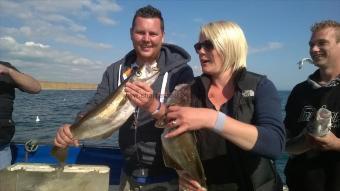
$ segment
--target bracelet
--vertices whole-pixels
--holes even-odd
[[[160,110],[161,106],[161,102],[158,102],[158,104],[157,109],[153,112],[150,114],[153,115],[157,114]]]
[[[222,132],[224,128],[224,124],[226,115],[223,113],[219,111],[218,110],[217,120],[216,118],[215,125],[212,130],[215,132],[220,133]]]

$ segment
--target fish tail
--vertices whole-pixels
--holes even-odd
[[[64,165],[67,158],[68,152],[67,153],[68,149],[66,146],[66,148],[62,148],[60,147],[54,146],[51,151],[51,155],[56,158],[58,162],[62,165]]]

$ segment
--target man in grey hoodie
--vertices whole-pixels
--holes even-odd
[[[165,106],[163,103],[168,95],[173,91],[175,86],[179,84],[192,82],[193,78],[193,72],[190,66],[187,64],[190,60],[190,55],[183,49],[178,46],[164,43],[164,22],[160,11],[152,6],[148,5],[137,10],[132,23],[130,34],[134,49],[120,60],[110,65],[105,72],[94,96],[79,114],[80,117],[97,105],[110,94],[115,91],[122,81],[126,79],[130,70],[135,66],[141,66],[145,64],[157,65],[160,70],[160,74],[157,80],[151,87],[143,83],[127,83],[125,88],[128,97],[137,107],[136,111],[119,130],[119,145],[124,157],[124,164],[121,177],[120,190],[178,190],[177,176],[175,171],[164,166],[161,150],[161,141],[160,137],[163,130],[154,127],[155,120],[161,117],[165,112]],[[68,124],[59,128],[54,142],[56,146],[63,147],[70,145],[78,144],[78,140],[73,140]]]

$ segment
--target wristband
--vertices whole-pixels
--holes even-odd
[[[219,111],[218,110],[217,120],[216,118],[215,125],[212,130],[215,132],[220,133],[223,131],[224,127],[225,117],[226,115],[223,113]]]
[[[153,115],[157,114],[160,110],[161,106],[161,102],[158,102],[158,104],[157,109],[153,112],[150,114]]]

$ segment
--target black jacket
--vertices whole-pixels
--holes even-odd
[[[271,160],[249,151],[245,151],[211,131],[207,130],[200,130],[196,133],[199,141],[198,146],[204,168],[207,176],[208,185],[237,184],[238,191],[274,191],[282,189],[281,181]],[[232,117],[245,123],[254,124],[255,118],[255,96],[257,93],[257,87],[261,80],[265,80],[265,76],[249,72],[242,68],[235,79],[235,92],[232,99],[230,100],[230,104],[222,105],[221,111]],[[192,89],[193,95],[192,102],[195,107],[202,107],[213,108],[213,105],[208,101],[207,92],[209,80],[207,76],[204,75],[196,79]],[[278,125],[283,129],[281,120]],[[282,135],[284,138],[284,132],[282,129]],[[219,173],[216,172],[218,169]]]
[[[332,126],[331,130],[339,139],[340,135],[340,76],[325,86],[320,86],[316,81],[319,77],[319,70],[317,70],[305,81],[296,85],[293,89],[288,99],[286,107],[286,112],[285,125],[289,133],[289,138],[297,136],[309,123],[314,121],[316,112],[319,108],[323,107],[326,108],[332,112]],[[312,149],[304,153],[289,158],[285,169],[286,181],[290,190],[331,191],[340,191],[340,152],[334,151],[320,151]]]
[[[0,147],[10,142],[14,134],[15,130],[14,123],[12,120],[12,115],[15,96],[15,90],[18,86],[17,85],[12,78],[7,75],[0,75]],[[0,64],[4,65],[13,69],[18,70],[13,66],[7,62],[0,61]]]

